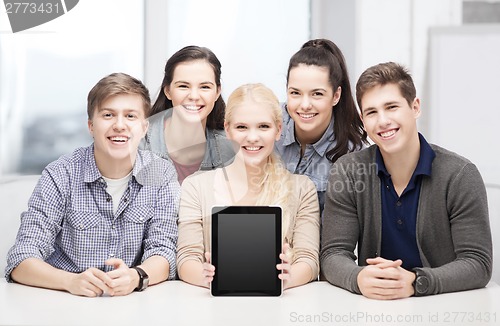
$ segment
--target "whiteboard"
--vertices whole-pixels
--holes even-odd
[[[453,151],[471,160],[479,169],[488,188],[500,188],[500,147],[499,142],[500,120],[500,25],[466,25],[466,26],[431,28],[429,36],[429,61],[426,86],[422,103],[423,130],[426,138],[431,142]]]

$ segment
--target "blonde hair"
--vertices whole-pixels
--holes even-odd
[[[280,205],[283,209],[282,236],[286,242],[291,243],[290,239],[285,239],[292,218],[289,213],[288,204],[294,201],[291,180],[291,173],[286,168],[277,154],[272,153],[268,158],[264,171],[264,177],[259,181],[259,185],[262,189],[255,205]],[[267,87],[259,82],[254,84],[246,84],[239,87],[230,94],[227,102],[225,114],[225,122],[229,124],[231,120],[235,108],[243,104],[252,103],[264,106],[270,110],[274,122],[276,126],[282,126],[282,110],[278,100],[274,93]]]

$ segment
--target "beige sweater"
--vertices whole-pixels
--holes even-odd
[[[220,180],[221,169],[197,173],[188,177],[183,181],[179,213],[179,234],[177,246],[177,267],[179,268],[185,261],[190,260],[204,261],[204,251],[210,251],[210,244],[211,210],[213,205],[231,205],[231,201],[225,196],[218,196],[218,192],[223,186],[216,180]],[[295,195],[287,207],[283,207],[283,216],[289,216],[291,219],[288,230],[285,234],[293,251],[292,263],[299,262],[306,262],[311,268],[313,273],[310,281],[316,279],[319,272],[319,246],[320,240],[319,205],[315,186],[307,176],[292,174],[291,178],[294,190],[292,191]]]

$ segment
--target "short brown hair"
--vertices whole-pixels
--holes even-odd
[[[95,109],[99,107],[105,100],[112,96],[122,94],[133,94],[140,95],[142,99],[145,116],[146,118],[148,116],[151,109],[151,102],[149,92],[145,85],[139,80],[131,76],[124,73],[113,73],[101,79],[89,92],[87,100],[87,106],[88,120],[92,119]]]
[[[395,84],[399,87],[401,94],[406,100],[410,107],[416,96],[416,90],[411,76],[407,68],[397,63],[391,62],[387,62],[378,64],[367,69],[360,76],[356,85],[356,99],[360,110],[362,110],[361,103],[364,94],[369,90],[377,86],[382,86],[388,84]]]

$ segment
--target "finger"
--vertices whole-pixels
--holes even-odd
[[[210,263],[211,261],[211,253],[209,252],[205,252],[205,258],[207,263]]]
[[[281,280],[288,280],[290,279],[290,275],[287,273],[280,273],[279,275],[278,273],[278,278]]]
[[[123,260],[118,258],[110,258],[105,261],[105,264],[109,266],[113,266],[114,269],[117,269],[121,267],[127,267]]]
[[[281,263],[283,264],[277,264],[276,267],[278,270],[288,273],[290,271],[291,267],[291,265],[286,263]]]
[[[375,258],[370,258],[366,260],[367,264],[370,265],[374,265],[380,268],[397,267],[401,266],[402,262],[400,259],[399,259],[395,261],[389,260],[379,257]]]
[[[89,272],[88,277],[88,281],[100,289],[105,293],[109,293],[110,290],[112,292],[111,288],[115,285],[113,281],[109,276],[108,274],[98,269],[90,269]]]

